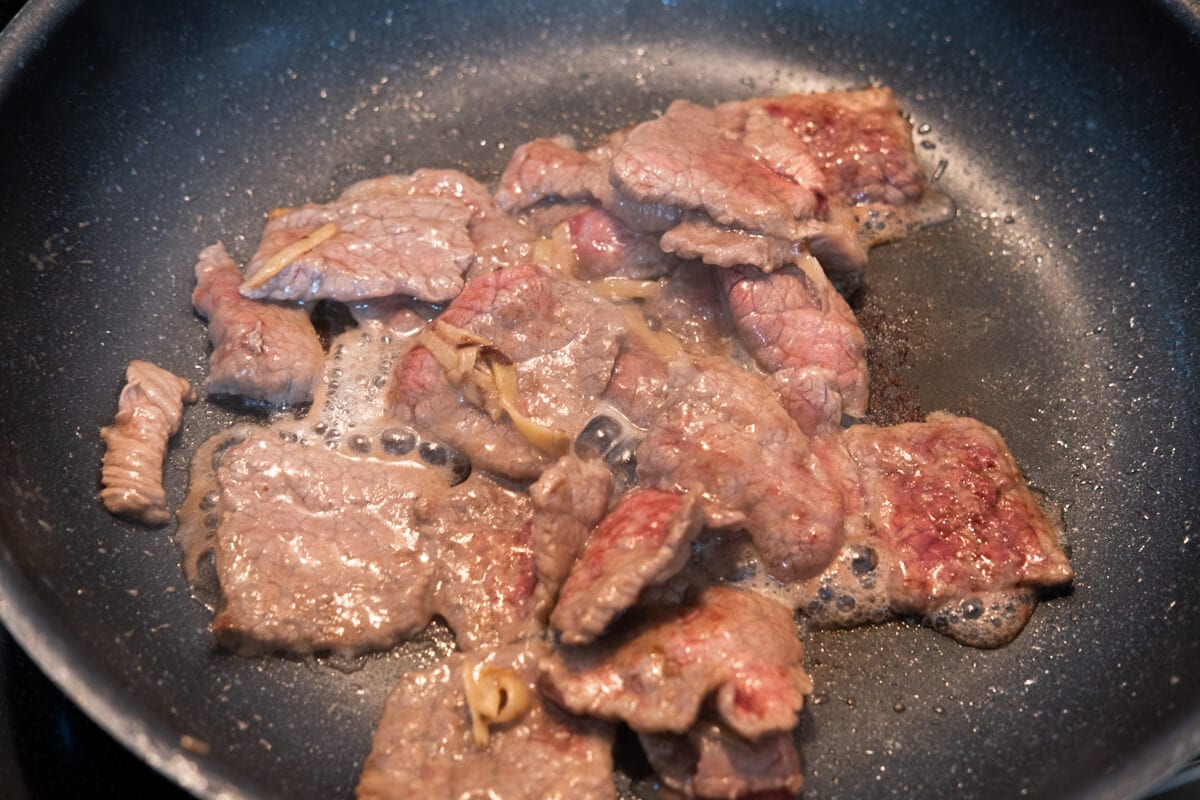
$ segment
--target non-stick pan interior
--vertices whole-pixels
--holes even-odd
[[[352,663],[238,658],[215,650],[206,626],[211,612],[188,594],[169,531],[149,531],[109,518],[96,502],[101,426],[111,419],[126,362],[143,357],[200,383],[206,371],[206,335],[189,302],[194,254],[219,238],[243,261],[255,247],[265,209],[327,198],[360,177],[445,165],[493,181],[516,145],[534,136],[573,133],[583,142],[661,111],[676,96],[707,103],[762,94],[889,84],[912,115],[921,156],[959,206],[958,220],[873,253],[867,290],[856,302],[896,384],[924,409],[972,414],[1003,432],[1031,482],[1063,508],[1078,578],[1072,591],[1041,606],[1019,640],[997,651],[971,650],[908,622],[849,632],[810,632],[807,660],[818,689],[801,728],[808,797],[1132,796],[1200,747],[1200,540],[1197,523],[1199,405],[1194,392],[1200,312],[1199,137],[1200,47],[1178,10],[1134,3],[872,3],[732,4],[666,0],[650,3],[187,3],[33,3],[0,40],[0,272],[8,297],[0,312],[0,537],[0,607],[11,630],[67,692],[136,751],[198,793],[325,798],[350,796],[386,691],[402,670],[437,656],[444,636]],[[232,408],[203,402],[189,410],[166,467],[171,502],[182,499],[190,450],[238,416]]]

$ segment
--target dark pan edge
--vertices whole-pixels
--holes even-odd
[[[208,800],[251,800],[257,796],[236,785],[217,760],[184,751],[179,735],[140,706],[135,698],[108,675],[93,669],[79,659],[57,625],[49,619],[36,594],[16,568],[7,547],[0,546],[0,620],[18,643],[46,675],[97,724],[153,768],[191,793]]]

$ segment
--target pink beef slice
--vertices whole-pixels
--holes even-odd
[[[273,302],[249,300],[238,293],[242,275],[222,244],[218,243],[203,250],[195,267],[196,285],[191,299],[197,312],[209,321],[208,333],[212,344],[209,376],[205,384],[209,393],[238,395],[275,404],[296,404],[310,401],[323,375],[324,357],[320,341],[306,310]]]
[[[791,732],[769,734],[755,741],[748,741],[732,733],[718,723],[699,722],[685,734],[641,734],[639,738],[649,761],[665,785],[689,798],[720,798],[724,800],[780,798],[795,798],[803,785],[799,755]]]
[[[473,280],[438,319],[488,338],[492,345],[514,362],[525,413],[536,422],[575,435],[590,418],[597,398],[608,383],[626,326],[617,306],[596,296],[583,284],[532,264],[489,272]],[[475,466],[517,479],[533,480],[554,460],[520,436],[506,418],[494,422],[484,411],[464,401],[461,394],[444,376],[442,369],[426,348],[417,346],[397,365],[389,392],[393,416],[467,453]]]
[[[691,495],[637,487],[622,496],[588,539],[565,583],[550,620],[565,644],[588,644],[603,632],[616,617],[635,604],[644,588],[668,580],[684,566],[690,553],[691,544],[703,526],[703,516]]]
[[[712,109],[677,100],[662,118],[636,126],[613,157],[610,178],[618,197],[644,204],[670,205],[693,214],[681,219],[680,226],[665,232],[660,243],[664,250],[719,266],[746,264],[768,271],[801,257],[809,249],[837,272],[859,273],[865,265],[867,255],[851,233],[831,222],[821,172],[795,134],[747,104],[730,104]]]
[[[532,536],[539,583],[539,591],[545,593],[547,602],[553,602],[594,528],[606,516],[613,487],[613,476],[607,465],[600,459],[584,459],[570,453],[544,471],[529,490],[534,511]]]
[[[169,439],[180,429],[184,403],[195,403],[196,395],[189,382],[147,361],[134,360],[126,368],[126,383],[121,392],[113,425],[102,428],[101,433],[106,449],[102,462],[100,498],[108,511],[151,526],[162,525],[171,519],[163,482],[163,463]]]
[[[362,181],[348,188],[341,196],[342,201],[356,200],[378,195],[392,194],[401,196],[438,198],[462,202],[471,211],[467,229],[476,255],[467,273],[468,278],[502,267],[518,265],[529,260],[539,236],[535,232],[500,210],[485,186],[460,171],[444,169],[419,169],[410,176],[388,176]]]
[[[598,206],[589,206],[570,218],[568,224],[572,246],[576,259],[576,273],[581,279],[592,280],[612,277],[632,279],[655,279],[669,272],[674,262],[659,246],[657,236],[635,231],[614,215]]]
[[[624,721],[639,733],[686,732],[695,722],[702,705],[711,695],[716,714],[730,729],[749,739],[793,729],[806,695],[811,691],[811,681],[802,666],[803,651],[790,608],[756,593],[720,586],[706,587],[692,604],[650,607],[594,644],[577,647],[562,647],[542,663],[540,684],[551,697],[573,713]]]
[[[842,413],[858,418],[866,413],[869,380],[865,338],[851,309],[811,258],[804,270],[792,267],[767,275],[748,267],[721,272],[719,279],[726,293],[731,314],[741,338],[760,366],[772,373],[787,372],[778,383],[785,404],[805,432],[811,435],[819,427],[839,424]],[[826,393],[837,394],[836,414],[827,415]],[[817,390],[815,383],[825,383],[824,391]]]
[[[926,189],[926,181],[916,159],[910,126],[891,91],[885,87],[857,91],[816,94],[795,94],[774,98],[760,98],[750,101],[751,114],[760,113],[785,124],[796,136],[820,170],[825,190],[832,200],[852,205],[875,203],[902,205],[918,200]]]
[[[1065,585],[1074,577],[1056,530],[1025,483],[1008,448],[995,430],[975,420],[934,412],[925,421],[884,428],[862,425],[849,428],[843,438],[859,473],[866,524],[851,535],[841,556],[823,575],[805,585],[807,595],[800,606],[821,624],[847,625],[883,619],[891,613],[922,615],[937,629],[968,645],[994,648],[1017,636],[1036,604],[1038,588]]]
[[[530,508],[528,498],[477,475],[451,489],[447,472],[408,458],[390,458],[377,448],[374,456],[327,449],[320,438],[286,441],[266,430],[226,449],[216,472],[219,495],[215,555],[222,600],[212,628],[222,643],[241,653],[381,650],[422,630],[434,615],[441,614],[454,630],[460,647],[465,650],[509,640],[532,616],[536,577],[530,539]]]
[[[357,788],[358,800],[399,800],[403,798],[494,798],[498,800],[611,800],[615,795],[612,777],[612,728],[600,722],[568,716],[544,699],[533,686],[538,661],[546,654],[547,646],[534,641],[506,646],[482,655],[451,654],[445,662],[429,670],[406,673],[389,695]],[[509,723],[491,727],[487,745],[477,745],[472,733],[471,718],[464,691],[464,670],[502,668],[516,673],[529,689],[532,706],[520,717]]]
[[[593,149],[581,153],[571,136],[535,139],[518,147],[501,177],[495,196],[498,206],[511,214],[528,210],[545,201],[612,201],[612,188],[608,178],[609,163],[615,150],[625,141],[627,130],[612,133]]]
[[[330,299],[351,302],[402,294],[433,303],[443,303],[453,298],[463,287],[463,274],[475,260],[475,247],[469,228],[475,212],[466,202],[454,196],[419,190],[401,178],[395,184],[379,182],[351,187],[349,195],[327,205],[308,204],[270,217],[260,244],[249,265],[242,293],[255,299],[298,300]],[[257,272],[278,253],[331,223],[337,227],[337,234],[290,261],[283,270],[256,287],[251,285]]]
[[[832,485],[808,439],[780,404],[770,387],[760,378],[722,359],[704,359],[682,356],[668,366],[669,412],[661,414],[650,428],[637,452],[639,484],[669,491],[695,491],[716,508],[745,515],[745,526],[769,571],[777,580],[802,580],[821,572],[834,558],[843,544],[844,522],[840,490]]]

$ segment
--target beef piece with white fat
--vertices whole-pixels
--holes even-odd
[[[685,734],[641,734],[639,738],[650,763],[666,786],[688,797],[734,800],[751,797],[764,800],[768,797],[795,798],[803,785],[799,756],[791,731],[766,735],[755,741],[749,741],[732,733],[719,723],[701,721]]]
[[[542,663],[540,685],[559,703],[574,713],[627,722],[636,732],[684,732],[692,726],[703,703],[711,697],[716,715],[733,730],[750,739],[794,728],[805,697],[811,690],[811,681],[802,666],[803,650],[790,608],[758,594],[728,587],[712,586],[704,589],[692,604],[649,607],[593,644],[576,647],[564,646]]]
[[[844,432],[844,443],[858,473],[865,522],[849,535],[844,552],[824,574],[804,585],[800,607],[821,624],[845,625],[880,620],[893,613],[921,615],[937,629],[964,643],[984,647],[1000,646],[1014,638],[1033,612],[1037,588],[1068,584],[1074,576],[1055,529],[1021,476],[1012,455],[997,432],[976,420],[935,412],[924,421],[883,428],[861,424]]]
[[[438,319],[487,339],[492,348],[514,364],[523,413],[538,424],[573,435],[590,419],[597,398],[607,385],[626,328],[622,315],[613,304],[596,296],[585,285],[532,264],[497,270],[473,279]],[[427,348],[419,345],[398,363],[388,392],[394,417],[466,452],[476,466],[517,479],[535,479],[555,458],[525,439],[506,418],[494,419],[479,407],[465,401],[459,388],[451,384],[442,366]]]
[[[109,512],[152,526],[166,523],[170,518],[163,483],[163,463],[169,438],[180,429],[184,403],[194,403],[197,397],[189,382],[147,361],[133,360],[126,369],[126,383],[120,394],[113,425],[101,428],[101,436],[106,447],[102,462],[100,499]]]
[[[406,457],[369,456],[327,448],[321,438],[262,432],[226,449],[217,470],[216,570],[223,600],[212,627],[223,644],[243,653],[278,651],[301,653],[328,650],[355,652],[384,649],[424,628],[434,614],[441,614],[454,629],[459,646],[466,650],[510,639],[532,615],[536,575],[532,556],[529,498],[476,475],[450,488],[447,472]]]
[[[613,476],[607,465],[600,459],[582,459],[575,455],[567,455],[543,472],[530,487],[529,493],[534,511],[532,537],[540,591],[551,605],[594,528],[605,517],[613,487]]]
[[[858,418],[866,413],[869,377],[865,355],[865,338],[851,309],[826,278],[817,262],[807,257],[803,269],[792,267],[767,275],[748,267],[721,271],[718,277],[728,298],[729,310],[743,341],[761,367],[772,373],[785,372],[777,384],[791,415],[809,436],[821,428],[837,427],[843,413]]]
[[[358,800],[399,800],[403,798],[491,798],[495,800],[609,800],[615,796],[612,778],[611,727],[597,721],[568,716],[544,700],[533,685],[538,660],[546,654],[546,645],[536,642],[509,645],[481,655],[454,654],[433,669],[405,674],[388,698],[357,788]],[[485,745],[474,738],[471,711],[464,687],[464,673],[477,678],[489,670],[500,670],[527,690],[529,706],[512,721],[490,727]]]
[[[768,571],[779,580],[801,580],[821,572],[842,547],[844,519],[840,491],[829,482],[807,436],[797,427],[764,380],[720,359],[681,357],[668,365],[669,413],[662,413],[651,426],[637,453],[640,485],[678,491],[695,491],[719,509],[744,514],[744,525],[761,554]]]
[[[195,268],[196,286],[191,299],[196,311],[208,320],[208,334],[212,344],[209,375],[205,385],[209,393],[237,395],[276,404],[295,404],[310,401],[323,373],[324,357],[320,341],[306,310],[272,302],[249,300],[239,293],[242,275],[222,244],[218,243],[202,250]]]
[[[642,488],[636,488],[624,494],[591,534],[565,582],[550,620],[565,644],[587,644],[600,635],[617,616],[634,605],[644,588],[667,580],[682,568],[689,555],[691,543],[702,528],[703,517],[692,495]]]
[[[447,302],[463,288],[463,274],[476,258],[469,227],[475,212],[461,199],[422,188],[403,178],[391,183],[378,179],[349,188],[343,198],[329,204],[307,204],[297,209],[284,209],[269,218],[258,249],[250,262],[241,292],[248,297],[284,300],[314,300],[326,298],[348,303],[399,294],[434,303]]]

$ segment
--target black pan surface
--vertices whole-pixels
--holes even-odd
[[[760,94],[890,84],[914,118],[922,156],[960,206],[958,220],[875,252],[859,313],[874,315],[873,342],[892,357],[893,375],[922,407],[971,414],[1002,430],[1031,481],[1063,506],[1078,579],[1071,593],[1043,604],[1016,643],[996,651],[971,650],[911,623],[808,635],[808,662],[818,689],[801,729],[808,797],[1134,797],[1200,748],[1200,568],[1197,343],[1200,326],[1200,102],[1200,27],[1188,2],[806,2],[444,3],[31,3],[0,37],[0,283],[8,294],[0,318],[0,614],[17,639],[83,708],[153,765],[202,797],[350,797],[386,690],[403,669],[430,658],[445,642],[422,642],[352,664],[229,657],[211,644],[208,610],[189,596],[170,534],[131,526],[105,515],[96,500],[101,426],[111,419],[126,362],[144,357],[200,383],[206,371],[206,333],[188,304],[194,253],[220,237],[244,260],[254,248],[266,208],[328,198],[357,178],[427,166],[459,167],[492,181],[519,142],[568,131],[585,141],[660,111],[676,96],[707,103]],[[204,402],[190,410],[166,468],[171,501],[183,497],[189,451],[237,414]]]

